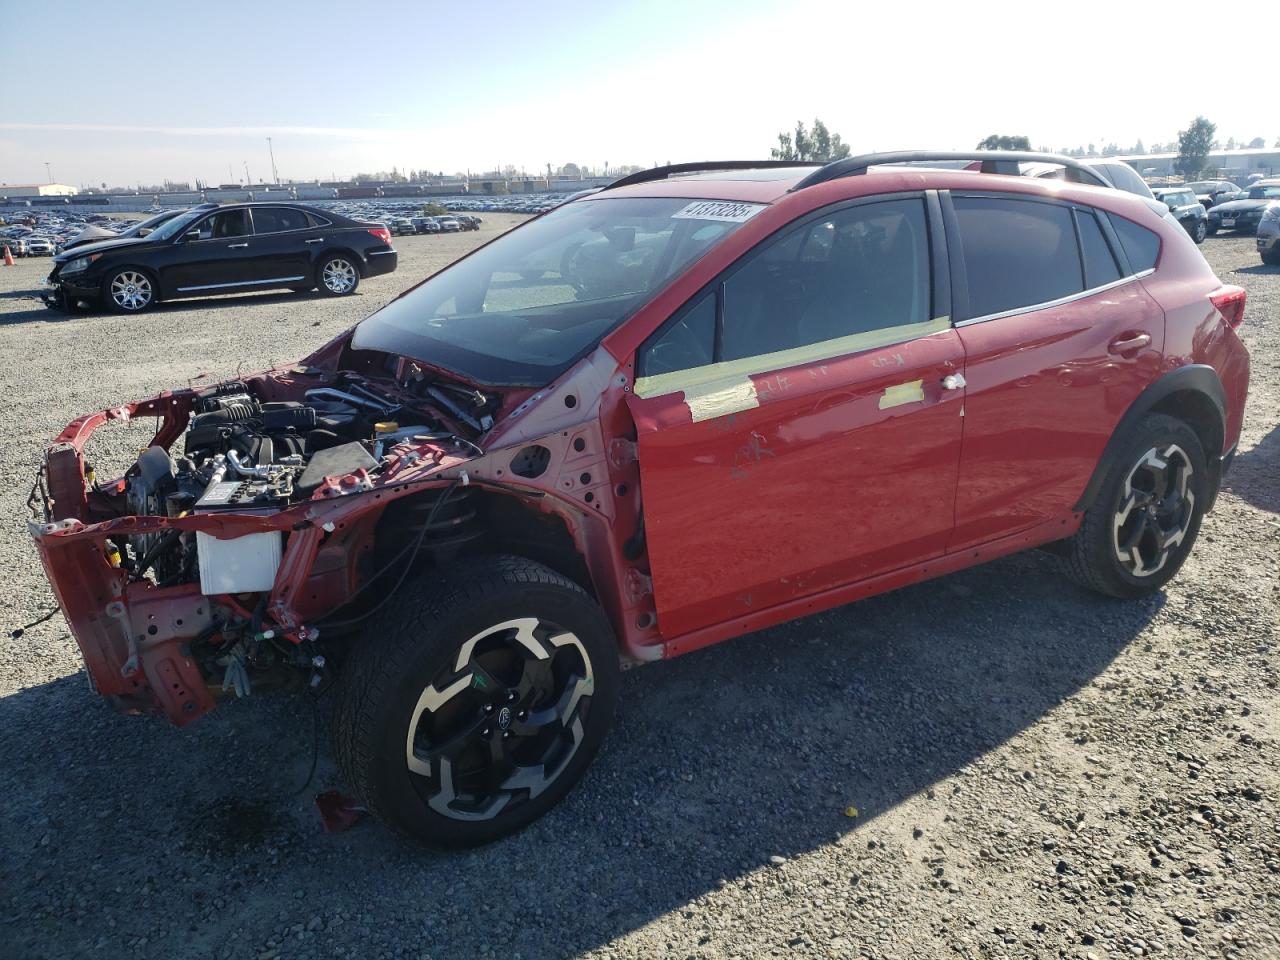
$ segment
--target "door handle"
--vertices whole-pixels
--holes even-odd
[[[309,239],[304,241],[305,244],[314,244],[323,242],[323,238],[315,238]]]
[[[249,246],[247,242],[245,243],[232,244],[228,245],[228,249],[241,249],[246,248]]]
[[[965,388],[967,384],[963,374],[949,374],[942,379],[942,388],[945,390],[959,390]]]
[[[1124,354],[1136,351],[1147,346],[1151,343],[1151,336],[1146,333],[1130,333],[1119,336],[1108,344],[1108,351],[1113,354]]]

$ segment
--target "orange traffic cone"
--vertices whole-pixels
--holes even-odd
[[[6,266],[14,266],[15,264],[12,254],[8,245],[4,245],[3,261]]]

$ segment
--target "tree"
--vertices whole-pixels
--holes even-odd
[[[774,159],[802,161],[819,161],[826,162],[845,158],[850,155],[850,147],[844,143],[840,135],[831,133],[821,120],[814,119],[812,130],[807,130],[802,122],[797,121],[794,135],[781,132],[778,136],[778,147],[771,149],[771,155]]]
[[[559,168],[559,174],[565,178],[574,179],[581,178],[582,174],[581,169],[576,163],[567,163]]]
[[[1237,144],[1234,137],[1229,137],[1226,144],[1226,150],[1233,150],[1237,148]]]
[[[1248,149],[1260,149],[1265,148],[1265,140],[1261,137],[1256,137],[1247,144]]]
[[[992,134],[978,143],[977,149],[986,150],[1023,150],[1028,151],[1032,150],[1029,137]]]
[[[1174,168],[1187,179],[1196,177],[1205,166],[1214,141],[1215,125],[1202,116],[1197,116],[1186,130],[1179,131],[1178,155]]]
[[[1142,155],[1147,153],[1142,140],[1138,139],[1136,143],[1132,149],[1132,153],[1136,155]]]

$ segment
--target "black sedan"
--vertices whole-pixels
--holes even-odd
[[[1168,207],[1172,216],[1178,221],[1197,244],[1203,241],[1207,233],[1208,214],[1194,192],[1188,186],[1179,188],[1153,188],[1154,197]]]
[[[1256,232],[1263,214],[1267,207],[1280,198],[1280,178],[1271,178],[1258,181],[1249,187],[1246,198],[1227,201],[1211,208],[1209,212],[1208,231],[1211,236],[1221,230],[1234,230],[1252,235]]]
[[[83,246],[58,256],[41,297],[50,308],[70,309],[82,302],[97,303],[121,313],[140,313],[162,300],[280,288],[302,291],[314,288],[327,297],[353,294],[362,278],[394,272],[398,262],[388,229],[302,206],[271,203],[244,203],[220,206],[207,204],[195,207],[159,226],[145,237],[129,240],[116,239]]]

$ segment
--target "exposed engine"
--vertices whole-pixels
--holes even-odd
[[[130,514],[178,517],[191,513],[277,511],[312,495],[327,477],[350,475],[362,470],[375,474],[387,449],[404,440],[446,440],[454,436],[441,421],[420,411],[413,412],[357,382],[308,390],[303,401],[261,402],[244,382],[232,381],[204,391],[197,399],[178,456],[154,446],[143,451],[127,480],[126,499]],[[126,563],[135,579],[150,574],[159,585],[187,582],[199,574],[205,594],[269,589],[279,559],[281,534],[263,533],[224,542],[202,533],[193,535],[170,531],[129,536]],[[443,406],[456,420],[463,399],[453,399],[432,386],[428,393],[434,406]],[[479,426],[489,415],[478,410],[466,420]]]

